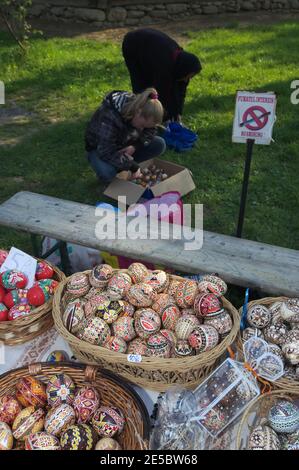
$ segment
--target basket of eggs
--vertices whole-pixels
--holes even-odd
[[[269,297],[249,302],[247,306],[246,322],[247,326],[243,331],[238,334],[237,345],[237,349],[242,359],[243,356],[243,342],[251,336],[255,335],[266,341],[269,345],[269,350],[280,357],[284,363],[284,377],[272,383],[273,389],[279,389],[288,390],[299,394],[299,298],[277,297]],[[238,312],[242,316],[242,307]]]
[[[9,346],[20,344],[33,339],[47,330],[53,325],[52,308],[53,294],[60,281],[64,280],[65,276],[58,268],[43,260],[38,260],[35,276],[35,283],[31,288],[27,288],[28,280],[27,276],[23,273],[17,270],[12,269],[4,271],[0,275],[0,341]],[[8,253],[2,250],[0,251],[0,266],[4,261]]]
[[[47,363],[34,364],[8,372],[0,376],[0,450],[22,449],[31,450],[140,450],[148,448],[150,425],[148,412],[136,392],[124,381],[112,373],[93,366],[71,363]]]
[[[200,282],[172,275],[160,270],[149,271],[142,263],[132,263],[127,270],[115,270],[107,264],[96,266],[93,270],[75,274],[63,281],[54,293],[53,314],[56,328],[60,334],[68,343],[77,359],[85,363],[97,364],[118,374],[136,384],[152,390],[164,391],[173,385],[181,385],[188,388],[193,388],[210,374],[218,361],[235,339],[239,328],[239,318],[237,310],[224,297],[227,287],[224,281],[217,276],[209,275],[203,276]]]

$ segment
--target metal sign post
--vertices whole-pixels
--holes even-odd
[[[237,231],[236,236],[240,238],[242,237],[242,232],[244,220],[245,210],[247,197],[249,177],[250,173],[250,169],[253,151],[254,139],[247,139],[247,148],[245,165],[243,181],[241,197],[239,215]]]

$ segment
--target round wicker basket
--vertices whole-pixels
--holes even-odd
[[[128,362],[127,355],[119,353],[113,352],[105,348],[82,341],[68,331],[65,327],[62,321],[62,313],[65,307],[63,300],[65,289],[68,279],[66,279],[60,284],[55,293],[53,304],[53,314],[55,326],[62,337],[66,340],[73,352],[76,358],[85,363],[93,364],[97,364],[118,374],[136,384],[151,390],[164,391],[174,385],[181,385],[187,388],[194,388],[208,376],[212,372],[219,361],[226,352],[228,346],[233,343],[237,335],[239,328],[239,318],[238,311],[223,297],[222,299],[224,307],[230,312],[233,320],[233,327],[231,331],[220,344],[210,351],[194,356],[190,356],[186,358],[153,358],[143,357],[141,363],[136,363]],[[171,275],[171,278],[184,279],[177,276]],[[85,271],[86,274],[91,271]]]
[[[298,406],[299,392],[294,392],[292,393],[288,390],[282,389],[261,395],[255,400],[252,403],[246,410],[243,415],[237,430],[236,447],[237,450],[244,450],[248,448],[248,440],[251,432],[256,426],[268,423],[267,422],[267,416],[270,409],[279,399],[286,399],[290,401],[296,401]]]
[[[33,339],[46,331],[53,326],[52,307],[53,297],[51,297],[45,304],[35,309],[27,316],[22,317],[12,321],[6,321],[0,322],[0,341],[4,342],[4,344],[10,346],[24,343]],[[65,280],[65,275],[58,268],[47,261],[47,263],[53,268],[54,272],[53,280],[54,279],[59,282]],[[42,259],[37,261],[43,261]]]
[[[47,383],[49,377],[54,374],[61,373],[67,374],[72,378],[76,385],[81,387],[85,385],[91,384],[100,392],[101,402],[104,405],[112,405],[120,408],[123,412],[126,418],[126,425],[118,440],[124,450],[144,450],[148,449],[148,445],[150,430],[150,419],[147,410],[139,397],[132,387],[119,377],[108,371],[102,370],[95,366],[87,366],[82,364],[61,362],[59,363],[37,363],[24,367],[10,371],[0,376],[0,397],[6,394],[14,394],[16,383],[22,378],[28,376],[34,376],[43,382]]]
[[[271,383],[274,390],[275,389],[281,389],[289,391],[291,393],[299,393],[299,380],[296,380],[289,377],[283,377],[276,381]],[[266,306],[270,306],[272,304],[276,302],[283,302],[289,299],[286,297],[268,297],[261,299],[252,301],[248,303],[248,308],[253,306],[259,304]],[[240,331],[239,330],[237,337],[236,346],[240,360],[243,360],[244,356],[243,355],[243,344]],[[240,308],[239,311],[240,317],[242,314],[242,308]]]

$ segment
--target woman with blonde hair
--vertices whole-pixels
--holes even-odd
[[[113,91],[106,96],[101,105],[92,117],[87,127],[85,137],[85,144],[88,160],[99,179],[105,182],[110,182],[118,172],[125,170],[131,170],[135,178],[140,175],[139,163],[162,154],[166,147],[164,140],[157,135],[157,126],[162,123],[164,111],[158,97],[157,91],[152,87],[139,94],[135,94],[124,91]]]

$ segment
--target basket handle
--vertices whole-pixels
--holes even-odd
[[[40,374],[42,370],[42,364],[40,363],[35,363],[28,365],[28,369],[29,375],[33,375],[34,376]]]
[[[92,365],[87,365],[85,369],[85,379],[86,381],[91,383],[96,381],[96,377],[98,370],[98,366]]]

